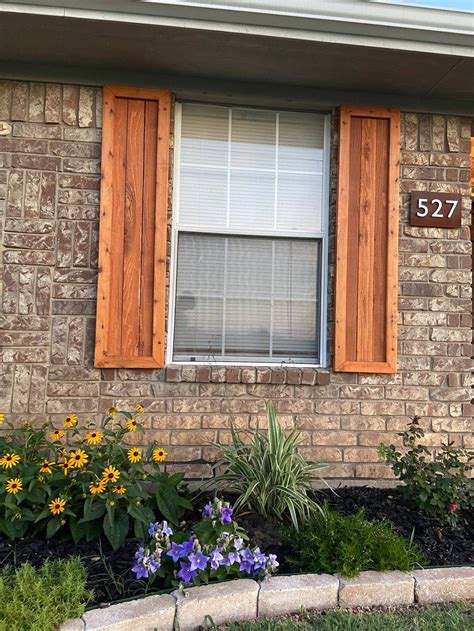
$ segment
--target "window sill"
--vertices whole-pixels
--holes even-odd
[[[166,381],[172,383],[184,382],[195,383],[263,384],[280,385],[328,385],[330,381],[330,374],[327,370],[320,368],[299,368],[293,367],[277,368],[263,367],[209,366],[173,365],[166,368]]]

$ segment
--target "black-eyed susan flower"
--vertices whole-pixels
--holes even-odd
[[[112,489],[114,494],[123,495],[126,491],[126,487],[123,485],[117,485]]]
[[[88,455],[84,450],[78,449],[71,452],[69,458],[69,463],[72,467],[77,468],[81,468],[88,462]]]
[[[103,437],[103,434],[99,431],[97,431],[93,430],[95,431],[91,431],[86,434],[86,440],[89,445],[94,445],[98,444],[102,441]]]
[[[6,488],[7,493],[14,494],[15,494],[22,490],[23,486],[23,485],[22,481],[18,478],[13,478],[15,479],[11,479],[7,480],[5,488]]]
[[[17,466],[20,461],[20,456],[14,453],[6,453],[0,460],[0,466],[1,466],[6,469],[12,468]]]
[[[128,430],[128,431],[133,432],[131,431],[136,431],[138,426],[137,421],[133,419],[128,419],[126,422],[126,426]]]
[[[60,498],[56,498],[49,503],[48,507],[50,511],[54,516],[59,515],[64,512],[66,503],[65,500],[64,500]]]
[[[43,459],[43,460],[40,467],[40,473],[52,474],[52,469],[51,467],[56,463],[52,462],[51,462],[47,459]]]
[[[99,494],[103,493],[106,489],[106,482],[103,480],[101,480],[96,482],[92,482],[89,484],[89,488],[91,495]]]
[[[0,413],[0,425],[2,425],[4,423],[5,419],[5,415],[4,413]]]
[[[135,406],[135,410],[140,414],[144,413],[144,406],[141,404],[136,404]]]
[[[77,415],[73,414],[68,414],[65,419],[63,424],[65,428],[70,428],[77,424]]]
[[[167,453],[163,448],[159,447],[159,448],[154,449],[152,454],[153,458],[153,460],[157,462],[161,462],[165,460],[168,454]]]
[[[62,469],[64,475],[67,476],[69,472],[73,467],[73,466],[70,461],[66,458],[64,458],[62,464],[61,462],[58,466]]]
[[[109,416],[113,416],[118,412],[117,408],[113,407],[109,407],[106,411],[106,415]]]
[[[142,452],[139,448],[134,447],[130,449],[129,449],[127,453],[128,460],[132,463],[135,463],[140,461],[142,457]]]
[[[112,482],[116,482],[120,476],[120,473],[117,468],[111,465],[104,470],[102,474],[102,478],[105,483]]]
[[[50,440],[55,441],[60,440],[65,434],[64,430],[55,429],[51,434],[50,432],[49,436]]]

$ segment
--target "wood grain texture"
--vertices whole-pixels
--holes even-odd
[[[171,93],[159,90],[107,86],[104,90],[101,200],[99,248],[99,270],[96,335],[95,366],[104,367],[156,368],[164,365],[166,261],[170,115]]]
[[[398,259],[398,224],[400,116],[398,110],[342,106],[340,112],[340,133],[336,244],[335,347],[334,370],[344,372],[371,372],[390,373],[396,371],[397,343]]]

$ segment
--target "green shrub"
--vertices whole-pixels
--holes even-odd
[[[293,551],[290,560],[294,570],[308,572],[340,573],[351,578],[364,570],[375,570],[380,571],[396,569],[406,571],[411,569],[413,565],[426,562],[413,543],[396,534],[391,526],[384,522],[370,522],[365,519],[363,509],[354,515],[344,516],[328,508],[326,503],[321,513],[317,513],[297,531],[293,528],[284,529],[283,538]]]
[[[311,489],[315,471],[325,466],[320,463],[308,463],[298,452],[299,432],[295,429],[287,435],[283,427],[278,422],[273,408],[269,403],[267,407],[268,433],[262,432],[258,426],[254,431],[244,430],[240,433],[248,438],[248,445],[244,442],[232,423],[231,430],[231,443],[227,446],[219,444],[214,445],[222,454],[222,459],[214,465],[216,469],[223,468],[224,472],[216,477],[215,481],[224,488],[226,493],[236,493],[240,495],[234,504],[235,510],[244,505],[264,517],[274,516],[280,520],[289,516],[295,528],[303,521],[309,517],[318,506],[307,494]]]
[[[177,524],[187,508],[193,508],[182,492],[183,474],[169,475],[162,470],[161,463],[166,457],[166,452],[154,442],[143,448],[133,446],[132,440],[138,445],[137,435],[144,430],[139,417],[143,411],[142,405],[136,405],[136,413],[121,412],[113,408],[109,409],[101,426],[77,427],[77,417],[73,413],[65,417],[62,428],[56,429],[47,423],[36,429],[26,421],[20,429],[10,425],[11,431],[0,436],[0,529],[11,539],[40,534],[50,538],[58,532],[70,534],[76,543],[83,538],[92,540],[105,535],[114,549],[119,547],[130,532],[137,538],[145,538],[149,522],[154,521],[156,509],[172,523]]]
[[[468,475],[472,468],[471,463],[474,453],[453,447],[453,443],[442,444],[441,450],[432,456],[429,450],[421,442],[425,434],[419,423],[419,417],[414,416],[406,431],[398,435],[403,436],[403,443],[406,449],[404,454],[394,445],[387,446],[382,443],[379,448],[379,453],[392,468],[395,475],[406,484],[399,488],[405,497],[429,515],[453,526],[457,523],[460,509],[468,509],[474,505],[473,482]]]
[[[0,575],[0,631],[52,631],[69,618],[80,617],[84,612],[85,606],[92,598],[92,593],[86,590],[86,573],[78,557],[68,560],[46,561],[42,568],[37,570],[27,562],[16,570],[5,568]]]

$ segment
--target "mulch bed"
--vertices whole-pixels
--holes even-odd
[[[399,534],[409,538],[413,531],[416,544],[428,560],[430,566],[455,565],[474,565],[474,516],[472,511],[463,513],[459,527],[455,529],[442,525],[435,520],[426,517],[416,508],[407,504],[396,489],[376,489],[365,487],[349,487],[336,489],[337,495],[328,490],[316,492],[316,497],[320,502],[327,500],[331,507],[347,515],[364,507],[367,519],[390,520]],[[18,565],[27,561],[38,567],[48,558],[65,558],[75,555],[80,556],[88,572],[88,586],[95,591],[95,603],[103,603],[135,596],[144,591],[144,583],[137,582],[130,571],[131,561],[139,543],[136,539],[128,539],[123,547],[114,553],[106,541],[100,545],[96,542],[76,544],[56,538],[48,542],[27,538],[13,543],[0,534],[0,567],[9,564]],[[252,540],[259,544],[264,551],[278,554],[282,572],[290,570],[284,559],[288,551],[281,544],[279,525],[269,520],[263,521],[255,515],[246,514],[238,521],[248,530]],[[164,587],[157,582],[153,586],[153,592]],[[199,505],[204,504],[201,498]]]

